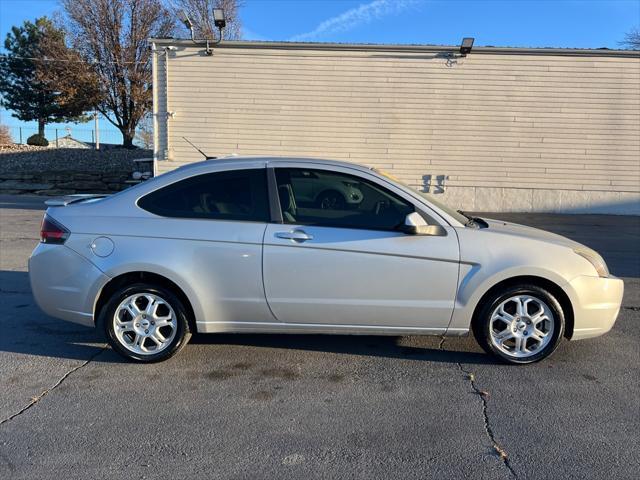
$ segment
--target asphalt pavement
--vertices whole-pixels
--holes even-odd
[[[187,478],[444,478],[531,479],[637,478],[640,465],[640,218],[593,215],[496,214],[492,216],[553,230],[598,249],[606,259],[613,274],[625,277],[626,290],[623,308],[613,331],[598,339],[563,343],[551,359],[521,368],[499,364],[481,351],[472,338],[461,338],[292,335],[197,335],[179,355],[164,363],[149,365],[129,364],[112,352],[94,330],[50,318],[38,310],[30,292],[26,261],[37,241],[43,198],[0,196],[0,478]]]

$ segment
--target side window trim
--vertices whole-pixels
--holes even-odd
[[[278,192],[276,175],[274,167],[270,166],[267,166],[267,183],[270,214],[270,219],[271,223],[282,224],[284,223]]]

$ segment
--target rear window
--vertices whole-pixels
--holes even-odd
[[[195,176],[175,183],[155,191],[143,197],[138,201],[138,205],[145,210],[160,216],[181,218],[267,222],[269,218],[269,210],[265,168],[259,169],[238,170],[219,172]]]

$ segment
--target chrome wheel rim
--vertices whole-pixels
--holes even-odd
[[[525,358],[535,355],[544,349],[550,343],[555,327],[555,317],[547,304],[538,298],[528,295],[516,295],[505,300],[495,308],[491,315],[490,326],[490,336],[493,346],[508,356],[516,358]]]
[[[169,303],[159,296],[151,293],[138,293],[125,298],[116,309],[113,319],[113,327],[116,339],[123,347],[132,352],[141,355],[149,355],[156,354],[166,349],[175,338],[177,330],[176,315]]]

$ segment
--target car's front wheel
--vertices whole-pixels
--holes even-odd
[[[547,290],[535,285],[518,285],[490,294],[484,301],[473,323],[473,332],[480,346],[486,351],[509,363],[520,364],[533,363],[549,356],[556,350],[564,334],[565,320],[564,313],[558,300]]]
[[[190,335],[187,313],[182,303],[174,293],[164,287],[140,283],[124,287],[115,292],[102,310],[98,321],[113,349],[125,357],[134,361],[150,363],[167,359],[177,353],[189,341]]]

